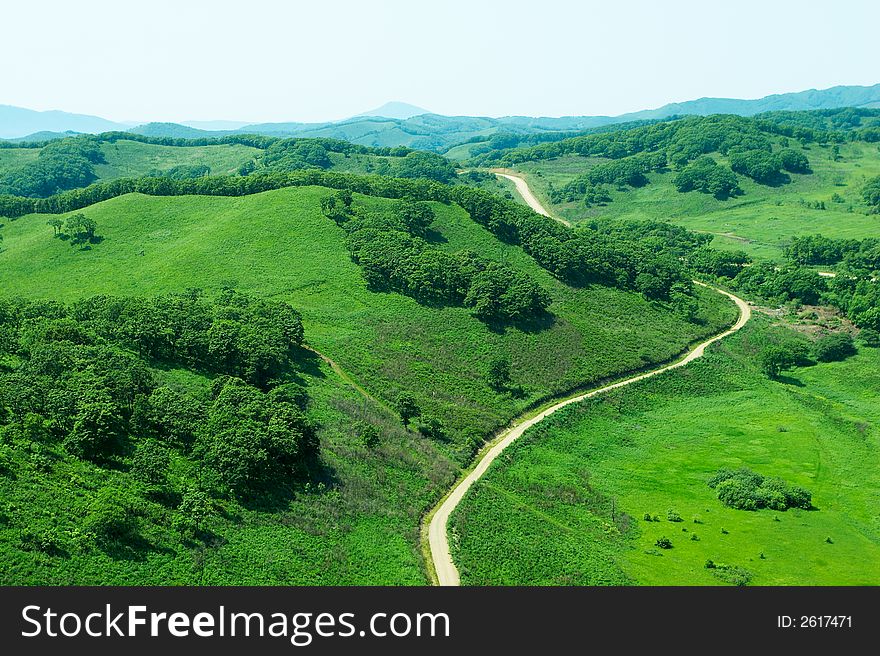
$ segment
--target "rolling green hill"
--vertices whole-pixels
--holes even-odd
[[[724,116],[685,119],[601,135],[587,136],[532,147],[490,151],[472,162],[486,166],[503,166],[523,174],[538,197],[559,216],[575,222],[626,219],[668,220],[690,229],[715,235],[714,247],[745,251],[753,257],[780,260],[783,247],[792,237],[818,233],[835,238],[880,237],[880,223],[862,197],[865,184],[880,173],[880,152],[875,133],[880,116],[877,110],[862,110],[861,115],[842,110],[833,112],[781,112],[758,119],[736,119]],[[742,173],[730,172],[731,152],[753,148],[778,155],[784,151],[806,157],[808,170],[793,172],[780,171],[778,180],[756,180]],[[735,179],[738,188],[730,196],[678,190],[676,181],[681,172],[700,157],[708,157]],[[610,179],[606,172],[611,166],[638,165],[647,154],[662,160],[650,163],[632,179]],[[843,128],[841,118],[855,119]]]
[[[82,209],[97,225],[97,238],[84,250],[54,236],[46,215],[32,214],[3,222],[2,235],[3,294],[70,304],[95,295],[152,297],[197,287],[212,295],[230,287],[254,297],[287,302],[302,313],[306,342],[334,361],[371,396],[365,398],[318,358],[304,358],[298,377],[310,396],[309,417],[317,425],[325,474],[269,505],[225,496],[215,497],[203,539],[181,539],[173,527],[179,503],[139,497],[131,505],[138,538],[121,549],[96,547],[79,533],[83,519],[93,516],[106,486],[130,486],[128,455],[114,469],[83,461],[52,442],[6,453],[0,538],[4,583],[425,583],[418,543],[418,521],[489,432],[541,398],[673,356],[691,341],[731,321],[734,309],[711,292],[700,293],[699,323],[681,318],[667,303],[648,301],[640,294],[604,286],[570,287],[552,277],[517,246],[503,243],[454,204],[431,203],[436,217],[429,236],[431,247],[450,253],[465,249],[526,275],[550,292],[549,321],[497,327],[478,320],[466,306],[432,306],[394,292],[370,291],[347,246],[345,231],[322,214],[322,201],[335,191],[309,185],[237,197],[124,195]],[[203,397],[214,384],[213,377],[181,366],[150,362],[151,372],[161,383]],[[403,390],[412,394],[432,432],[404,431],[392,407]],[[354,208],[367,216],[388,216],[400,201],[354,194]],[[485,378],[490,364],[501,356],[511,362],[510,391],[492,389]],[[195,461],[184,451],[172,458],[171,484],[189,477]],[[366,420],[379,428],[381,446],[365,449],[356,421]],[[15,372],[20,356],[10,353],[0,367]]]

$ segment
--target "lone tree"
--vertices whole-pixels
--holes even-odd
[[[65,229],[72,235],[72,244],[84,244],[94,240],[97,227],[97,223],[80,212],[69,217],[65,224]]]
[[[511,383],[511,372],[509,359],[505,357],[500,357],[492,361],[489,367],[487,375],[487,380],[490,388],[497,391],[503,391]]]
[[[786,348],[776,345],[770,345],[763,350],[760,355],[760,363],[761,369],[765,375],[772,379],[777,379],[782,371],[790,369],[795,365],[795,359],[792,353]]]
[[[397,397],[396,404],[396,408],[399,415],[405,428],[408,428],[410,420],[421,416],[421,410],[416,403],[414,397],[409,393],[403,392]]]
[[[52,226],[54,236],[58,236],[61,232],[62,227],[64,223],[61,219],[57,217],[53,217],[47,221],[47,225]]]

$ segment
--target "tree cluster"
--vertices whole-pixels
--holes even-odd
[[[69,307],[53,302],[0,301],[0,352],[12,365],[0,369],[0,442],[56,444],[70,455],[104,466],[127,468],[146,493],[162,493],[168,487],[171,453],[192,454],[201,465],[200,483],[217,493],[249,494],[302,474],[319,451],[315,430],[305,414],[307,395],[292,379],[295,372],[291,351],[303,340],[298,314],[286,306],[229,292],[215,302],[194,294],[165,296],[153,299],[93,297]],[[153,368],[162,362],[218,374],[209,394],[160,383]],[[119,529],[115,520],[99,531]]]
[[[88,185],[97,178],[92,164],[104,162],[103,152],[97,139],[90,136],[77,136],[50,142],[42,148],[36,160],[15,168],[0,176],[0,194],[37,198],[43,198],[63,191]]]
[[[461,251],[451,254],[432,246],[424,237],[435,217],[429,203],[407,201],[399,202],[391,213],[383,214],[361,210],[345,215],[345,221],[339,221],[339,213],[349,212],[345,202],[332,198],[322,203],[325,214],[343,227],[352,259],[360,266],[370,288],[376,290],[392,290],[410,296],[423,303],[434,305],[468,306],[479,320],[493,323],[526,321],[543,315],[551,302],[548,293],[528,276],[498,263],[489,261],[470,251]]]
[[[741,193],[737,177],[729,167],[717,164],[715,160],[709,156],[701,156],[687,165],[678,172],[673,179],[673,184],[679,192],[697,191],[712,195],[720,201]]]
[[[737,470],[721,469],[708,482],[709,487],[715,489],[719,499],[723,504],[732,508],[744,510],[754,510],[765,508],[782,511],[792,508],[797,508],[809,510],[812,506],[812,497],[810,492],[802,487],[790,484],[778,477],[765,477],[747,468],[742,468]]]

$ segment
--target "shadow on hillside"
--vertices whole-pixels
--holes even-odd
[[[798,379],[794,378],[790,376],[781,375],[777,377],[777,381],[783,384],[801,388],[806,387],[804,383]]]
[[[754,180],[759,184],[770,187],[775,188],[791,183],[791,178],[787,173],[779,172],[775,175],[759,180]]]
[[[491,332],[502,334],[509,328],[514,328],[526,333],[537,333],[552,328],[556,323],[557,317],[548,311],[540,315],[526,319],[501,321],[491,321],[487,320],[483,322]]]
[[[241,505],[249,510],[264,512],[280,512],[288,509],[291,503],[296,497],[298,493],[302,493],[308,488],[330,491],[339,487],[340,481],[334,468],[326,463],[319,456],[313,458],[307,463],[301,476],[293,480],[253,490],[239,498]]]
[[[123,539],[109,542],[100,543],[98,547],[101,551],[114,560],[119,560],[141,562],[145,561],[150,553],[157,553],[169,555],[174,553],[171,549],[160,547],[151,543],[139,534],[134,534]]]
[[[432,229],[428,229],[425,234],[424,239],[428,242],[432,244],[443,244],[448,243],[448,239],[438,231]]]
[[[297,371],[293,373],[293,377],[298,378],[297,374],[300,374],[317,378],[326,378],[325,374],[321,367],[322,358],[319,354],[312,350],[301,346],[296,346],[293,351],[293,355],[292,359],[296,363]],[[297,380],[301,385],[303,380]]]

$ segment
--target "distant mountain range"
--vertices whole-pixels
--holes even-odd
[[[628,121],[658,119],[679,115],[728,113],[748,116],[767,111],[829,109],[844,107],[880,107],[880,83],[872,86],[839,86],[827,89],[773,95],[754,100],[707,98],[668,104],[656,109],[639,111],[612,117],[605,116],[538,117],[512,116],[497,118],[434,115],[419,107],[400,102],[391,102],[375,109],[341,121],[318,123],[287,122],[252,124],[236,121],[188,121],[184,123],[149,123],[137,126],[110,121],[99,117],[55,111],[41,112],[0,104],[0,138],[20,140],[42,140],[64,136],[69,132],[94,133],[109,131],[129,131],[144,135],[183,138],[205,137],[241,133],[255,133],[273,136],[320,137],[337,138],[368,146],[402,146],[430,150],[442,150],[474,138],[485,137],[497,132],[533,133],[579,131]]]

